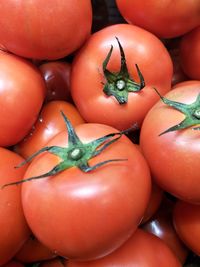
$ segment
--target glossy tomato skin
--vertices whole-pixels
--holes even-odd
[[[125,24],[117,24],[105,28],[93,34],[79,52],[72,63],[71,84],[71,92],[74,102],[84,119],[89,122],[95,122],[107,124],[121,130],[131,127],[135,122],[139,127],[148,111],[158,99],[158,97],[152,88],[153,86],[159,89],[163,94],[170,90],[171,86],[172,72],[172,62],[168,52],[161,41],[156,37],[150,33],[136,26]],[[113,96],[107,96],[103,91],[103,85],[106,81],[103,72],[102,65],[112,45],[113,45],[113,50],[108,67],[109,71],[117,73],[120,69],[120,56],[119,47],[116,38],[117,36],[124,50],[127,62],[127,66],[130,74],[138,83],[139,79],[136,70],[135,65],[137,63],[144,77],[146,84],[145,88],[138,92],[130,92],[128,95],[128,103],[120,105]]]
[[[28,238],[30,233],[30,231],[27,224],[23,213],[21,201],[21,186],[14,186],[6,187],[2,189],[2,186],[7,183],[18,181],[22,179],[26,169],[25,167],[19,168],[18,169],[14,168],[16,166],[24,160],[24,159],[15,153],[5,148],[0,148],[0,159],[1,163],[0,174],[1,179],[0,182],[1,191],[0,198],[0,226],[1,230],[0,241],[0,264],[1,266],[11,260],[12,258],[21,247]]]
[[[0,52],[0,101],[1,111],[3,115],[0,118],[0,146],[10,146],[15,144],[24,138],[24,137],[29,131],[36,120],[43,103],[45,97],[46,91],[45,84],[39,71],[29,62],[23,59],[13,55],[4,52]]]
[[[2,15],[0,19],[0,42],[2,49],[9,51],[20,56],[36,59],[57,59],[68,55],[73,52],[81,46],[90,33],[92,21],[92,17],[91,0],[49,0],[47,3],[46,0],[36,0],[34,1],[5,1],[1,3],[0,10]]]
[[[186,245],[191,250],[198,255],[200,255],[200,246],[199,242],[200,234],[200,207],[199,205],[195,205],[181,201],[177,201],[173,214],[173,219],[175,228],[179,236]]]
[[[199,0],[185,0],[184,2],[181,0],[177,0],[176,3],[172,0],[166,0],[162,1],[158,0],[151,0],[147,1],[143,0],[142,1],[132,0],[116,0],[117,5],[119,10],[122,15],[128,22],[139,26],[155,34],[160,37],[165,38],[171,38],[179,36],[184,34],[188,32],[199,25],[200,17],[200,5]]]
[[[173,220],[172,216],[175,203],[165,197],[163,200],[161,205],[159,209],[149,221],[142,225],[142,229],[146,231],[155,235],[160,238],[169,246],[179,259],[182,264],[184,264],[188,255],[189,250],[184,244],[179,237],[173,225]]]
[[[108,159],[128,159],[124,161],[109,163],[92,172],[85,173],[75,167],[69,169],[62,172],[54,177],[49,177],[35,181],[29,182],[23,184],[22,200],[25,216],[35,236],[44,244],[59,255],[78,260],[87,260],[101,257],[109,253],[117,248],[129,238],[136,229],[142,217],[147,205],[150,194],[151,184],[149,169],[142,155],[131,141],[124,136],[113,144],[99,155],[88,162],[91,166]],[[118,131],[106,125],[94,124],[81,124],[75,128],[78,136],[84,142],[88,142],[109,133]],[[45,153],[34,160],[30,165],[26,173],[25,177],[29,177],[44,173],[53,168],[59,161],[58,157],[48,153]],[[62,132],[49,142],[48,145],[58,145],[64,148],[67,144],[66,132]]]
[[[29,263],[38,262],[45,260],[49,260],[54,258],[57,256],[34,237],[32,236],[30,236],[20,249],[15,256],[15,260],[16,259],[21,262],[25,263]]]
[[[180,44],[180,63],[183,70],[186,75],[192,79],[200,80],[200,31],[200,26],[188,33],[182,37]]]
[[[188,89],[186,90],[191,90],[199,86],[200,88],[200,80],[188,80],[180,82],[176,84],[171,88],[174,89],[180,87],[184,87]]]
[[[70,90],[70,79],[71,67],[70,63],[69,63],[62,61],[49,61],[51,62],[46,62],[40,65],[39,68],[45,81],[47,89],[47,93],[46,95],[45,102],[50,102],[48,101],[56,100],[71,101]]]
[[[199,160],[200,162],[200,141],[199,143],[200,131],[191,129],[200,125],[192,126],[183,130],[169,132],[159,136],[160,134],[169,128],[180,123],[185,118],[184,114],[166,105],[160,100],[149,112],[145,118],[141,129],[140,140],[140,144],[144,155],[149,165],[155,181],[158,185],[166,191],[179,198],[188,202],[196,203],[200,203],[199,173],[200,169]],[[200,91],[199,83],[198,83],[189,90],[188,86],[178,87],[165,95],[166,98],[183,103],[189,104],[195,101]]]
[[[108,267],[112,266],[119,267],[123,266],[150,267],[160,266],[165,267],[181,267],[182,265],[173,253],[167,246],[163,241],[151,234],[144,231],[138,228],[130,239],[118,249],[112,253],[101,259],[95,261],[85,262],[74,262],[69,260],[67,267],[85,267],[83,266],[92,267],[92,266],[99,267]]]
[[[70,120],[73,126],[83,123],[84,121],[80,114],[74,105],[68,102],[64,101],[58,101],[54,100],[56,101],[51,101],[45,104],[42,109],[40,114],[31,132],[20,142],[14,147],[15,151],[25,158],[29,157],[47,144],[47,142],[60,132],[66,130],[66,126],[60,112],[63,111]]]

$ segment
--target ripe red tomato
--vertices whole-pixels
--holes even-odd
[[[9,187],[1,189],[0,194],[0,227],[1,231],[0,238],[0,264],[1,266],[11,260],[11,259],[21,247],[26,240],[28,239],[30,232],[25,219],[22,208],[21,199],[21,186],[16,186],[14,187]],[[5,148],[0,148],[0,159],[1,163],[0,174],[1,179],[0,182],[0,188],[6,183],[22,179],[26,169],[25,166],[19,169],[13,168],[17,165],[24,159],[12,151]]]
[[[186,75],[192,79],[200,80],[200,26],[193,30],[182,37],[180,44],[180,63],[182,68]],[[200,14],[200,9],[199,12]]]
[[[199,185],[200,181],[200,141],[200,130],[193,130],[194,127],[198,127],[200,123],[199,115],[199,104],[197,98],[199,99],[200,90],[199,83],[198,83],[189,89],[188,86],[178,87],[165,95],[165,98],[183,103],[181,107],[185,104],[190,104],[197,101],[196,107],[190,106],[191,120],[198,124],[187,128],[173,131],[160,135],[162,133],[171,127],[182,124],[180,123],[187,117],[183,113],[165,104],[160,100],[149,112],[145,118],[141,129],[140,140],[140,144],[144,155],[149,164],[155,182],[166,191],[185,201],[196,203],[200,203],[200,189]]]
[[[140,222],[145,210],[150,196],[151,184],[151,180],[148,166],[143,156],[135,146],[126,136],[122,136],[120,140],[118,140],[97,156],[89,160],[89,165],[93,166],[97,163],[112,159],[125,159],[125,161],[111,162],[90,172],[84,172],[76,167],[69,168],[53,176],[49,176],[45,178],[22,183],[22,198],[24,213],[30,227],[34,234],[40,241],[57,254],[65,257],[80,260],[86,260],[101,257],[109,253],[117,248],[128,239],[136,229]],[[61,161],[59,157],[47,152],[33,159],[29,166],[24,179],[46,173]],[[82,142],[85,144],[112,132],[117,132],[117,130],[106,125],[96,124],[81,124],[75,127],[77,134]],[[56,135],[47,145],[50,146],[54,145],[62,147],[67,147],[67,137],[66,130]],[[69,159],[70,153],[64,156],[65,159]],[[81,165],[84,158],[80,158]]]
[[[34,237],[32,236],[30,236],[28,240],[24,243],[20,250],[19,250],[15,256],[15,260],[16,259],[21,262],[26,263],[40,262],[40,261],[52,259],[56,257],[56,255],[40,242]]]
[[[161,267],[181,267],[181,264],[177,258],[169,248],[163,241],[152,234],[146,232],[140,229],[138,229],[129,240],[125,243],[118,249],[112,253],[100,259],[94,261],[86,262],[77,262],[69,260],[67,267],[94,267],[92,266],[99,267],[108,267],[112,266],[119,267],[125,266],[144,267],[148,266],[149,267],[153,267],[157,266]]]
[[[200,241],[199,243],[200,237],[200,206],[187,203],[182,201],[178,201],[176,204],[173,215],[174,225],[177,232],[179,236],[182,240],[192,251],[198,255],[200,255]]]
[[[151,195],[149,200],[148,205],[144,214],[144,216],[141,223],[142,224],[149,220],[156,212],[158,210],[163,198],[163,191],[157,184],[153,182],[152,184],[152,188]]]
[[[31,132],[20,142],[13,149],[19,154],[25,158],[30,156],[37,151],[46,145],[46,143],[52,139],[55,135],[64,130],[66,130],[66,126],[60,114],[61,109],[70,120],[73,126],[75,126],[84,122],[82,118],[74,105],[70,103],[63,101],[51,101],[43,106],[42,110]]]
[[[199,25],[200,21],[200,4],[199,0],[176,0],[176,3],[172,0],[147,0],[149,1],[141,0],[142,1],[134,0],[116,0],[117,5],[119,10],[123,16],[128,22],[139,26],[155,34],[160,37],[166,38],[170,38],[182,35],[191,30]]]
[[[3,1],[0,6],[0,11],[1,15],[0,20],[0,45],[2,49],[9,51],[20,56],[36,59],[57,59],[68,55],[80,47],[89,35],[91,30],[92,18],[91,0],[45,0],[23,1]]]
[[[139,127],[148,111],[158,99],[158,98],[151,86],[157,87],[163,94],[170,90],[171,86],[172,72],[172,62],[168,52],[161,41],[156,37],[150,33],[136,26],[125,24],[117,24],[105,28],[93,34],[79,52],[76,56],[72,64],[71,83],[71,91],[72,97],[77,107],[84,119],[88,122],[95,122],[107,124],[121,130],[131,127],[135,122]],[[140,83],[135,64],[137,64],[144,77],[146,85],[141,91],[127,92],[134,83],[126,76],[130,75],[137,82],[137,86]],[[120,51],[118,42],[115,37],[117,37],[124,51],[129,75],[124,70],[119,74],[121,66],[120,59]],[[106,73],[111,76],[108,80],[105,76],[102,65],[107,55],[113,45],[113,52],[109,61]],[[114,96],[104,92],[108,88],[120,95],[120,101]],[[109,72],[113,72],[112,76]]]
[[[0,119],[0,146],[10,146],[15,144],[24,138],[24,137],[29,131],[36,120],[44,100],[45,96],[46,90],[45,84],[39,71],[29,62],[19,57],[4,52],[0,52],[0,104],[2,116],[1,114]]]
[[[155,235],[163,240],[174,252],[177,256],[183,265],[185,262],[189,251],[180,239],[174,228],[173,223],[172,216],[174,205],[174,203],[170,200],[166,198],[163,198],[163,201],[159,209],[149,221],[142,225],[142,229]]]
[[[52,61],[50,62],[46,62],[40,65],[39,68],[41,72],[46,83],[47,91],[45,102],[48,102],[54,100],[58,100],[71,101],[70,86],[70,80],[71,66],[69,63],[61,61]]]

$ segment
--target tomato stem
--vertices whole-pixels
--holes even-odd
[[[200,92],[198,95],[196,99],[193,103],[189,104],[186,104],[168,99],[162,96],[156,88],[154,88],[154,89],[160,97],[163,102],[167,105],[183,113],[185,116],[184,120],[177,124],[169,128],[160,134],[158,135],[160,136],[166,133],[179,130],[188,128],[188,127],[200,124]],[[198,129],[199,127],[198,128],[194,128],[194,129]]]
[[[110,60],[113,51],[113,47],[112,45],[108,53],[108,54],[103,62],[103,69],[104,75],[107,81],[103,89],[104,93],[108,96],[114,96],[116,100],[117,100],[119,104],[124,104],[128,102],[128,93],[131,92],[137,92],[144,88],[145,87],[145,83],[144,78],[137,64],[135,64],[138,76],[139,76],[140,82],[138,83],[130,76],[128,70],[126,62],[126,60],[123,48],[120,43],[119,39],[116,37],[119,46],[121,59],[121,64],[120,71],[116,73],[110,72],[107,68],[107,66]]]
[[[77,135],[71,123],[67,118],[61,110],[61,114],[65,122],[68,134],[68,147],[50,146],[45,147],[41,149],[29,157],[24,161],[19,164],[16,168],[18,168],[29,162],[34,158],[40,154],[46,152],[53,154],[59,157],[61,161],[59,163],[46,173],[36,176],[3,185],[2,189],[3,188],[9,185],[16,185],[25,182],[46,177],[55,175],[60,172],[73,167],[78,167],[81,171],[85,172],[89,172],[94,170],[106,164],[113,162],[123,161],[127,159],[111,159],[100,162],[93,166],[89,166],[88,161],[92,158],[98,155],[103,152],[106,148],[118,140],[124,134],[130,131],[132,128],[121,132],[111,133],[87,143],[82,143],[82,142]]]

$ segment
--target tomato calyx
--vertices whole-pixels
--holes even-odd
[[[193,103],[189,104],[186,104],[168,99],[160,95],[160,94],[156,88],[154,88],[157,93],[160,97],[163,102],[167,105],[181,112],[185,115],[185,119],[178,124],[171,127],[166,130],[160,134],[158,135],[160,136],[166,133],[174,131],[188,128],[188,127],[200,124],[200,92],[198,95],[196,99]],[[196,129],[200,129],[200,127],[196,127],[198,128],[193,128]]]
[[[118,38],[116,37],[119,47],[121,59],[121,64],[120,71],[115,73],[108,70],[107,67],[113,51],[113,46],[111,46],[110,50],[103,63],[103,71],[107,82],[104,85],[103,92],[108,96],[114,96],[116,100],[117,100],[119,104],[124,104],[128,102],[128,93],[131,92],[137,92],[144,88],[145,87],[145,83],[144,78],[137,64],[135,64],[135,65],[140,81],[138,84],[133,78],[132,79],[128,71],[125,55],[124,51],[120,43]]]
[[[61,161],[49,171],[45,173],[38,176],[34,176],[26,179],[10,183],[3,185],[2,189],[3,188],[10,185],[15,185],[36,179],[44,178],[50,176],[55,175],[60,172],[73,167],[78,167],[82,171],[87,173],[96,169],[110,162],[124,161],[128,159],[111,159],[100,162],[93,166],[89,166],[88,161],[92,158],[98,155],[102,152],[109,146],[118,140],[123,134],[127,133],[130,129],[121,132],[111,133],[87,143],[82,143],[82,142],[77,135],[71,123],[67,118],[63,112],[61,111],[63,117],[67,128],[68,134],[68,147],[51,146],[47,146],[39,150],[17,166],[14,168],[18,168],[24,165],[40,154],[44,152],[49,152],[59,157]]]

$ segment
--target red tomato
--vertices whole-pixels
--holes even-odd
[[[177,256],[181,262],[183,264],[184,264],[188,255],[188,250],[184,245],[177,234],[174,228],[172,220],[172,214],[174,206],[173,202],[165,198],[164,198],[162,203],[159,209],[153,217],[147,222],[143,225],[142,224],[142,229],[155,235],[163,240],[174,252]]]
[[[22,201],[25,215],[29,225],[35,236],[44,244],[57,254],[65,257],[80,260],[85,260],[92,259],[104,256],[117,248],[129,238],[136,229],[140,222],[145,210],[150,196],[151,184],[149,169],[143,156],[135,146],[126,136],[122,136],[121,139],[114,143],[97,156],[89,160],[89,165],[92,166],[100,162],[111,159],[124,159],[126,161],[112,162],[86,173],[75,167],[64,170],[54,176],[49,176],[43,179],[23,183]],[[46,173],[62,161],[59,157],[47,152],[34,159],[29,166],[24,179]],[[82,124],[75,127],[76,132],[80,139],[84,144],[117,130],[106,125],[96,124]],[[54,145],[62,147],[67,147],[67,140],[66,131],[64,131],[54,137],[47,145],[50,146]],[[67,154],[63,157],[68,160],[70,154]],[[80,158],[82,164],[83,158]]]
[[[148,205],[144,214],[144,216],[141,223],[144,223],[149,220],[158,209],[162,201],[163,195],[163,191],[156,183],[152,183],[152,187],[151,196],[149,200]]]
[[[15,259],[19,260],[21,262],[26,263],[30,263],[37,262],[45,260],[52,259],[56,257],[56,255],[40,242],[34,237],[32,236],[31,235],[27,241],[26,241],[18,252],[15,256]]]
[[[25,266],[21,263],[17,261],[13,260],[10,261],[4,265],[0,265],[3,267],[23,267]]]
[[[200,81],[196,80],[189,80],[185,81],[178,83],[175,85],[174,85],[172,89],[173,89],[180,87],[184,87],[188,89],[186,90],[189,90],[199,86],[200,88]]]
[[[142,1],[134,0],[116,0],[117,5],[119,10],[123,16],[128,22],[139,26],[155,34],[160,37],[166,38],[170,38],[182,35],[191,30],[199,25],[200,21],[200,4],[199,0],[176,0],[176,2],[173,0],[147,0],[149,1],[141,0]]]
[[[184,201],[178,201],[176,204],[173,215],[174,225],[177,232],[179,236],[182,240],[192,251],[198,255],[200,255],[200,241],[199,243],[200,237],[200,207],[199,205],[195,205],[183,202]]]
[[[72,65],[71,82],[71,91],[72,97],[78,109],[85,120],[89,122],[95,122],[107,124],[121,130],[131,127],[135,122],[139,127],[148,111],[158,99],[152,87],[155,86],[164,94],[171,89],[172,69],[172,63],[168,52],[161,41],[156,37],[150,33],[136,26],[125,24],[117,24],[105,28],[93,34],[85,45],[76,56]],[[115,77],[110,78],[109,86],[118,94],[126,94],[130,86],[133,82],[126,78],[128,74],[115,74],[120,71],[120,56],[119,45],[115,37],[117,37],[123,48],[127,62],[127,67],[131,77],[139,83],[139,78],[136,69],[135,64],[137,64],[144,77],[146,85],[141,91],[133,92],[128,92],[128,98],[127,103],[124,102],[125,96],[121,97],[121,105],[113,95],[109,96],[103,91],[109,83],[104,74],[102,65],[112,45],[114,49],[108,65],[107,72],[113,72]]]
[[[129,240],[118,249],[112,253],[100,259],[94,261],[86,262],[74,262],[69,260],[67,267],[94,267],[92,266],[99,267],[109,267],[113,266],[118,267],[126,266],[137,267],[153,267],[157,266],[162,267],[180,267],[182,266],[177,258],[165,243],[161,240],[155,236],[149,233],[147,233],[140,229],[138,229]]]
[[[176,130],[159,135],[171,127],[178,125],[187,117],[181,112],[165,104],[160,100],[149,112],[145,118],[141,129],[140,140],[140,144],[144,155],[150,167],[154,179],[157,184],[166,191],[183,200],[195,203],[200,203],[200,189],[199,185],[200,181],[200,141],[200,130],[193,130],[194,127],[198,127],[200,123],[200,119],[198,118],[199,108],[199,102],[196,107],[190,109],[191,116],[191,120],[198,124],[181,130]],[[188,89],[188,86],[178,87],[165,95],[165,98],[187,104],[195,103],[200,92],[199,82],[192,88]]]
[[[82,118],[74,105],[70,103],[63,101],[52,101],[43,106],[43,107],[35,125],[30,133],[19,143],[13,148],[17,153],[26,158],[30,156],[37,151],[46,145],[48,141],[61,131],[66,130],[66,126],[61,116],[60,112],[61,110],[67,115],[71,122],[73,126],[75,126],[84,122]]]
[[[0,146],[10,146],[15,144],[24,138],[24,137],[29,131],[36,120],[42,105],[45,96],[46,90],[45,84],[40,73],[31,63],[11,54],[0,52],[0,103],[2,115],[0,117]]]
[[[11,260],[11,259],[21,247],[26,240],[28,239],[30,232],[25,219],[22,208],[21,199],[21,186],[17,186],[13,187],[1,188],[0,199],[0,227],[1,231],[0,238],[0,264],[1,266]],[[5,148],[0,148],[0,158],[1,162],[0,175],[1,179],[0,183],[0,187],[7,183],[18,180],[21,180],[25,172],[26,168],[22,167],[17,169],[13,167],[17,166],[24,159],[12,151]]]
[[[180,44],[180,63],[182,68],[186,75],[192,79],[200,80],[200,26],[193,30],[182,37]],[[199,4],[200,6],[200,1]],[[199,12],[200,14],[200,9]]]
[[[46,101],[47,102],[54,100],[62,100],[69,101],[71,100],[70,91],[70,78],[71,66],[69,63],[60,61],[55,61],[51,62],[47,62],[40,65],[39,68],[43,76],[46,83],[47,90]]]
[[[0,40],[1,48],[23,57],[26,57],[36,59],[57,59],[68,55],[80,47],[89,35],[90,33],[92,21],[92,17],[91,0],[47,0],[19,1],[2,1],[0,8],[1,17],[0,20]]]

